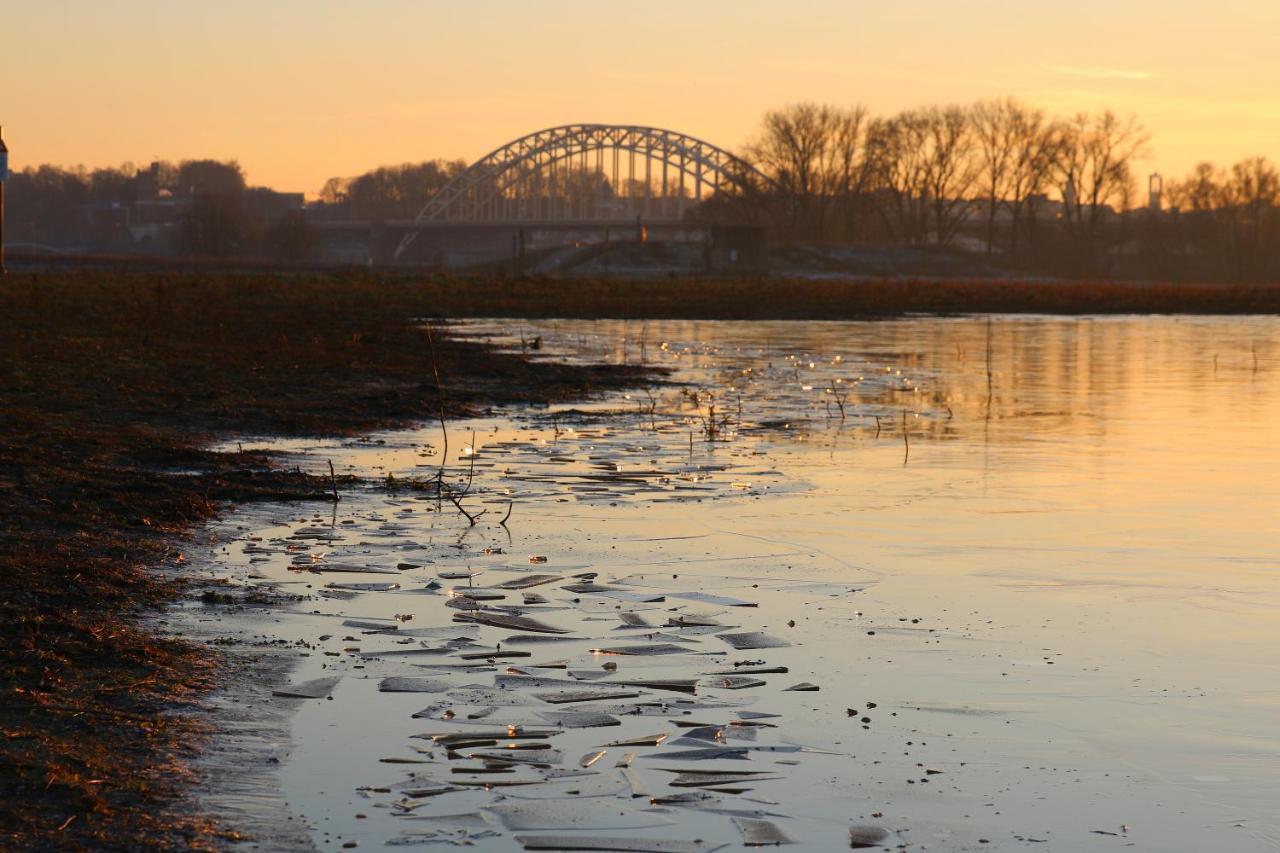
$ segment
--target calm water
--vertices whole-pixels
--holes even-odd
[[[885,826],[913,850],[1280,850],[1280,375],[1280,322],[1273,319],[1000,319],[858,323],[476,323],[470,331],[512,343],[542,337],[539,355],[669,366],[675,386],[544,411],[511,410],[449,429],[451,475],[474,481],[465,503],[490,512],[474,527],[406,491],[347,495],[334,518],[311,519],[311,507],[229,519],[221,528],[246,543],[209,557],[208,571],[246,584],[279,583],[313,597],[287,614],[193,614],[224,622],[227,631],[305,640],[336,654],[303,656],[293,681],[341,674],[332,702],[297,700],[292,754],[279,773],[287,798],[323,848],[473,837],[478,849],[517,850],[521,826],[502,821],[502,804],[590,804],[581,833],[742,843],[733,816],[770,820],[802,849],[840,849],[852,824]],[[467,727],[447,718],[494,705],[494,680],[512,666],[566,662],[567,669],[525,669],[535,676],[565,679],[601,668],[601,642],[640,638],[617,625],[620,606],[655,625],[683,613],[784,639],[788,647],[733,651],[711,634],[687,634],[688,648],[718,656],[619,657],[616,678],[701,677],[750,658],[790,669],[761,686],[729,691],[704,682],[687,711],[622,719],[621,726],[569,730],[548,740],[570,768],[603,743],[666,730],[672,738],[656,749],[610,747],[589,776],[557,778],[536,785],[450,791],[401,809],[410,772],[419,788],[468,778],[421,734],[470,729],[489,720],[543,721],[560,707],[523,697]],[[598,583],[668,596],[662,603],[568,594],[550,585],[528,613],[571,630],[584,641],[527,645],[533,656],[466,673],[356,655],[438,643],[438,639],[366,633],[341,621],[414,615],[401,629],[451,626],[447,597],[420,592],[433,577],[470,566],[483,586],[537,572],[599,572]],[[439,428],[379,435],[380,443],[285,445],[369,476],[426,477],[441,463]],[[721,726],[745,712],[776,714],[747,759],[675,759],[676,718]],[[648,799],[680,792],[667,769],[746,769],[771,775],[756,784],[726,781],[713,800],[651,809]],[[418,566],[394,575],[297,575],[301,561]],[[451,693],[380,693],[382,677],[444,678]],[[398,581],[400,590],[336,596],[324,583]],[[753,609],[676,597],[691,591],[752,600]],[[299,528],[332,525],[330,539],[296,539]],[[490,648],[510,633],[485,626],[476,643]],[[819,685],[819,692],[783,691],[799,681]],[[635,751],[628,777],[613,765]],[[494,524],[512,503],[507,529]]]

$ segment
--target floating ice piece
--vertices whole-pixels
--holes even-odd
[[[599,596],[637,603],[665,602],[665,593],[644,593],[629,591],[588,582],[583,583],[564,585],[561,589],[579,594]]]
[[[737,675],[716,676],[706,679],[704,683],[708,687],[733,690],[752,688],[767,685],[766,681],[749,676]]]
[[[820,686],[807,682],[803,682],[784,688],[784,692],[792,691],[803,692],[816,692],[820,690]]]
[[[694,591],[690,592],[667,593],[667,597],[689,600],[706,604],[731,607],[759,607],[757,602],[726,596],[712,594],[703,592]]]
[[[563,757],[560,750],[547,748],[543,749],[522,749],[487,749],[470,752],[466,757],[472,759],[478,759],[487,762],[496,762],[512,764],[521,764],[546,768],[559,763]]]
[[[494,584],[494,589],[519,590],[550,583],[563,579],[561,575],[551,574],[531,574]]]
[[[745,632],[741,633],[718,634],[717,637],[730,645],[736,650],[787,647],[792,646],[789,641],[760,632]]]
[[[664,750],[660,753],[644,756],[650,758],[660,758],[664,760],[689,760],[748,759],[749,748],[744,746],[712,746],[678,750]]]
[[[453,597],[461,597],[476,601],[488,601],[505,599],[507,594],[504,590],[477,587],[452,587],[446,592]]]
[[[488,649],[481,651],[469,651],[458,656],[463,660],[480,660],[503,659],[525,658],[530,657],[532,653],[525,651],[500,651],[496,649],[489,650]]]
[[[491,813],[509,830],[540,830],[588,829],[615,830],[657,827],[675,825],[674,820],[656,812],[637,809],[622,803],[611,803],[607,809],[589,799],[560,799],[516,802],[510,801],[488,806],[485,810]]]
[[[537,712],[538,716],[549,722],[573,729],[582,728],[609,727],[621,725],[620,719],[608,714],[584,712],[551,711],[547,712]]]
[[[566,704],[570,703],[631,698],[638,698],[641,694],[637,691],[613,690],[581,690],[577,691],[564,690],[552,692],[538,693],[534,694],[537,698],[552,704]]]
[[[472,622],[510,630],[528,631],[535,633],[558,634],[569,634],[569,630],[556,627],[531,618],[491,612],[466,612],[454,614],[454,622]]]
[[[647,656],[654,655],[685,654],[697,654],[695,650],[668,643],[656,643],[625,646],[616,646],[591,650],[599,654]]]
[[[533,836],[516,836],[516,841],[522,844],[526,851],[600,851],[604,853],[710,853],[728,845],[698,840],[692,841],[660,839],[626,838],[611,836],[561,835],[537,835]]]
[[[866,849],[890,846],[889,841],[893,834],[882,827],[866,825],[857,825],[849,827],[850,847],[856,849]]]
[[[449,640],[470,639],[476,639],[480,633],[479,627],[472,625],[444,625],[446,626],[411,628],[400,629],[397,636],[406,637],[432,638]]]
[[[439,679],[415,677],[389,677],[381,680],[379,687],[380,692],[442,693],[448,691],[451,686],[449,682]]]
[[[334,686],[340,681],[340,677],[321,678],[286,686],[273,690],[272,695],[277,697],[292,698],[319,699],[330,695]]]
[[[374,621],[366,619],[347,619],[342,622],[342,626],[364,630],[379,631],[398,631],[400,623],[394,620],[378,621]]]
[[[713,788],[732,785],[749,784],[780,779],[779,775],[772,775],[767,771],[708,771],[662,768],[668,772],[678,774],[668,784],[674,787],[690,787]]]
[[[421,831],[410,830],[401,832],[387,839],[384,844],[389,847],[431,845],[446,843],[458,846],[471,846],[474,839],[480,839],[501,837],[501,833],[488,828],[447,828]]]
[[[313,572],[355,573],[384,574],[397,575],[398,573],[395,569],[339,563],[313,563],[290,567],[294,569],[302,569]]]
[[[600,745],[603,747],[624,747],[657,746],[661,744],[669,737],[669,733],[659,733],[651,735],[634,737],[614,741]]]
[[[400,588],[400,584],[392,582],[341,583],[332,582],[325,585],[327,589],[347,591],[392,591]]]
[[[747,846],[768,846],[795,843],[772,822],[758,819],[742,817],[733,817],[732,819],[742,835],[743,844]]]
[[[629,767],[625,766],[621,768],[620,773],[630,789],[632,799],[641,798],[649,798],[653,795],[639,778],[635,771]]]

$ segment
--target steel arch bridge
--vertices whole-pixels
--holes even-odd
[[[453,178],[426,203],[394,253],[398,260],[423,228],[435,224],[602,222],[636,219],[679,221],[688,207],[721,194],[747,192],[768,180],[746,161],[704,140],[666,129],[631,125],[575,124],[544,129],[519,138],[496,149]]]

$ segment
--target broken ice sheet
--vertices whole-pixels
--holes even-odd
[[[606,647],[592,650],[593,653],[611,655],[632,655],[641,656],[679,654],[697,654],[696,650],[691,649],[669,643],[648,644]]]
[[[774,824],[768,821],[742,817],[732,817],[733,821],[741,833],[743,844],[747,846],[757,846],[789,844],[794,842]]]
[[[588,799],[565,798],[552,800],[510,801],[487,806],[485,810],[491,813],[509,830],[586,830],[590,829],[605,830],[640,829],[675,825],[676,821],[658,812],[642,810],[623,803],[610,803],[608,808],[602,808],[599,803]]]
[[[618,718],[608,714],[551,711],[545,712],[538,711],[538,716],[549,722],[573,729],[580,728],[610,727],[622,725]]]
[[[744,632],[740,633],[716,634],[717,637],[730,645],[736,650],[788,647],[792,644],[783,639],[761,632]]]
[[[565,704],[582,702],[636,698],[642,695],[637,691],[615,690],[598,690],[567,690],[543,692],[533,694],[539,699],[550,704]]]
[[[726,596],[694,591],[693,592],[666,593],[668,597],[688,600],[706,604],[729,607],[758,607],[758,602]]]
[[[866,825],[856,825],[849,828],[850,847],[856,849],[869,849],[890,846],[892,833],[882,827]]]
[[[395,575],[399,573],[394,569],[350,564],[332,563],[312,563],[293,567],[313,572],[326,573],[354,573],[377,574],[388,574]]]
[[[500,628],[537,633],[560,634],[566,634],[571,633],[566,629],[559,628],[527,617],[515,616],[498,612],[485,611],[481,612],[462,612],[454,614],[454,622],[471,622]]]
[[[400,589],[400,584],[393,582],[342,583],[333,582],[325,585],[327,589],[347,591],[390,591]]]
[[[604,853],[711,853],[722,848],[728,844],[696,840],[692,841],[669,839],[626,838],[613,836],[576,835],[530,835],[516,836],[516,841],[520,843],[526,851],[600,851]]]
[[[401,846],[434,845],[444,843],[456,846],[472,846],[473,840],[501,837],[501,833],[491,829],[464,829],[437,829],[421,831],[407,830],[389,838],[384,842],[388,846]]]
[[[771,775],[769,771],[709,771],[678,768],[660,768],[666,772],[672,773],[676,776],[667,783],[673,787],[692,787],[715,788],[726,785],[749,784],[780,779],[779,775]]]
[[[389,677],[381,680],[379,687],[379,692],[409,692],[442,693],[448,691],[451,687],[449,682],[439,679],[412,677]]]
[[[731,675],[729,676],[713,676],[705,679],[700,683],[706,687],[710,688],[734,690],[754,688],[767,685],[766,681],[751,676]]]
[[[333,688],[341,679],[340,677],[328,677],[316,679],[282,687],[273,690],[272,695],[277,697],[292,698],[319,699],[329,696]]]
[[[563,579],[562,575],[548,574],[532,574],[493,584],[494,589],[519,590],[555,582]]]

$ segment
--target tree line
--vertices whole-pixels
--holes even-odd
[[[44,165],[12,173],[7,188],[7,241],[14,243],[62,248],[116,251],[169,251],[208,256],[268,256],[294,260],[306,254],[314,238],[300,211],[290,207],[283,197],[268,188],[248,187],[242,167],[235,161],[203,160],[157,161],[141,169],[132,164],[92,170]]]
[[[865,108],[802,103],[766,113],[757,136],[741,154],[764,178],[735,199],[720,199],[705,212],[712,217],[745,219],[767,225],[781,240],[860,245],[965,246],[1020,268],[1070,275],[1114,275],[1248,279],[1280,277],[1280,180],[1272,163],[1258,156],[1225,169],[1206,163],[1164,189],[1162,211],[1146,210],[1139,195],[1137,163],[1149,156],[1149,135],[1135,117],[1121,117],[1109,110],[1058,117],[1009,97],[967,105],[931,106],[876,118]]]

